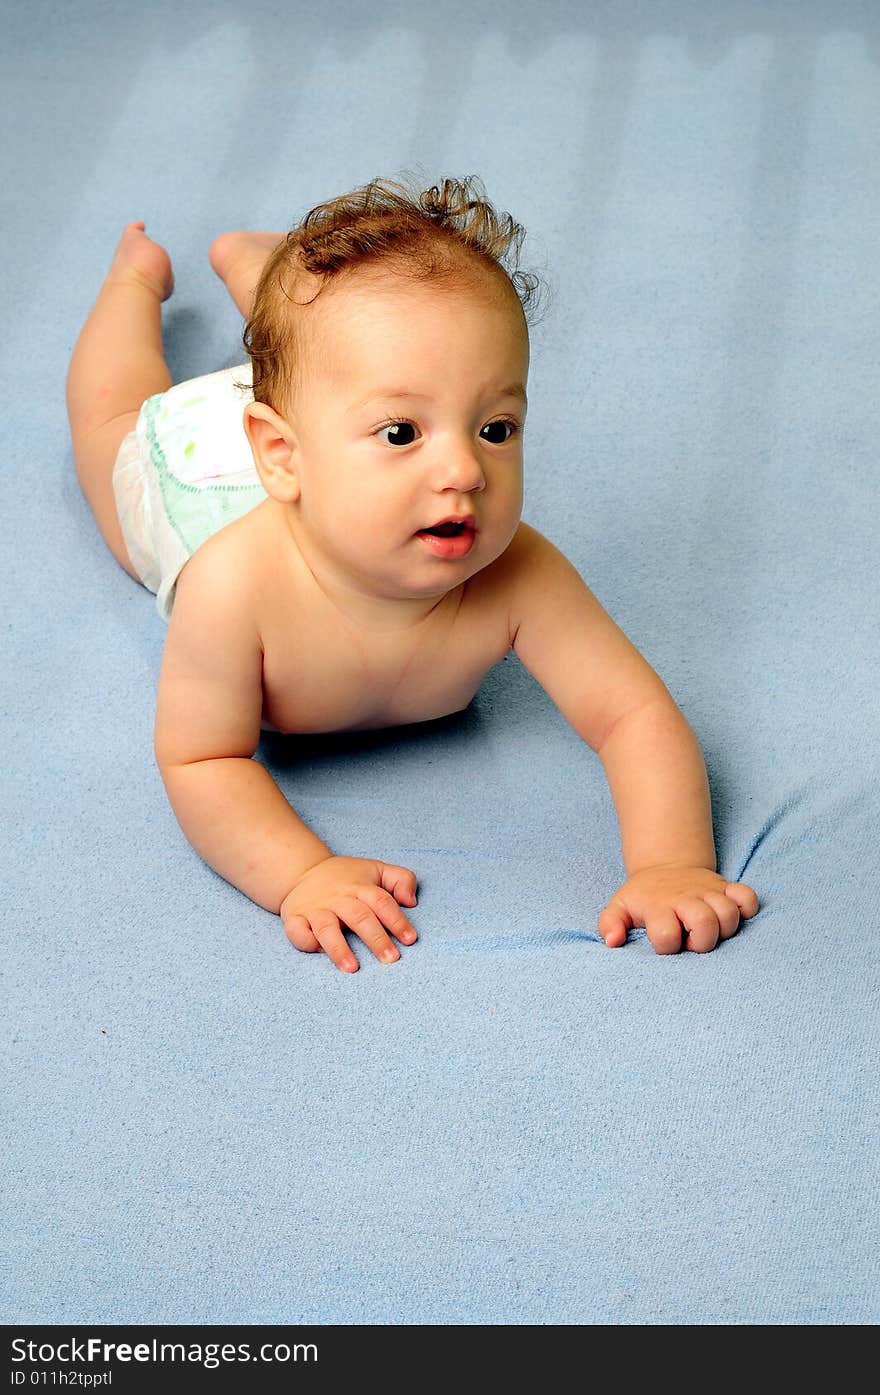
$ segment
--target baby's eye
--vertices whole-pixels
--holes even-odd
[[[379,429],[376,435],[381,435],[386,432],[392,433],[387,439],[388,444],[396,446],[406,446],[411,444],[415,438],[416,427],[409,421],[396,421],[387,424]]]
[[[516,429],[515,423],[509,420],[503,419],[488,423],[482,429],[481,436],[487,431],[507,428],[509,434],[504,436],[499,440],[486,437],[483,439],[488,439],[494,444],[504,444],[514,433]]]

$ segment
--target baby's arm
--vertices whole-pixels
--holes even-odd
[[[185,836],[207,864],[256,903],[282,916],[287,935],[302,950],[324,949],[339,967],[353,972],[358,964],[342,932],[343,924],[357,933],[378,956],[388,961],[400,957],[385,928],[406,943],[416,938],[395,897],[414,905],[416,880],[410,869],[367,859],[338,857],[294,812],[267,770],[252,758],[259,742],[262,707],[262,647],[246,587],[228,566],[227,554],[212,547],[213,540],[198,551],[180,574],[159,679],[155,731],[155,755],[168,796]]]
[[[759,903],[753,889],[742,883],[729,883],[717,875],[709,790],[705,766],[695,735],[659,677],[602,608],[571,563],[538,531],[522,524],[513,547],[511,633],[514,650],[580,736],[601,758],[618,815],[624,864],[628,879],[600,914],[598,929],[609,946],[622,945],[628,928],[641,924],[658,953],[681,949],[683,932],[689,949],[708,950],[737,930],[740,917],[755,915]]]

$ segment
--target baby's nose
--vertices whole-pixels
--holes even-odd
[[[449,447],[444,453],[443,472],[447,488],[453,486],[465,490],[471,490],[482,487],[485,483],[485,479],[482,462],[474,447],[464,443],[460,443]]]

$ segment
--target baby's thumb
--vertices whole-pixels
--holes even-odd
[[[417,879],[415,873],[403,866],[381,863],[381,884],[384,889],[392,894],[398,903],[416,905],[416,897]]]
[[[632,922],[632,918],[625,909],[613,901],[608,903],[598,917],[598,929],[599,933],[609,947],[619,947],[626,942],[627,931]]]

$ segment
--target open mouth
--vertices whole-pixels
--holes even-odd
[[[466,556],[473,547],[476,536],[476,530],[473,524],[448,521],[435,525],[429,529],[420,530],[416,536],[421,539],[436,556],[449,559],[457,559]]]
[[[459,536],[466,530],[465,525],[461,523],[447,522],[448,523],[439,524],[430,529],[422,530],[422,532],[433,536],[444,537],[454,537]]]

